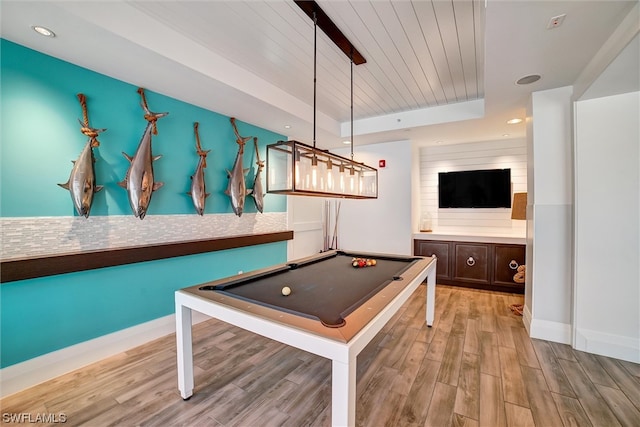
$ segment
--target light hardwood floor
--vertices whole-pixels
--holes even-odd
[[[640,426],[640,365],[576,351],[569,346],[528,338],[520,317],[510,312],[509,305],[522,302],[523,296],[437,285],[436,320],[433,328],[426,328],[423,318],[425,287],[421,286],[358,358],[357,391],[357,424],[363,426]],[[66,425],[81,426],[175,426],[330,426],[330,361],[277,343],[215,320],[210,320],[194,326],[195,395],[184,402],[177,393],[175,337],[171,335],[5,398],[0,403],[2,413],[63,413],[67,419]]]

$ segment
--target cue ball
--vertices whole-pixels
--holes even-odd
[[[291,291],[292,290],[288,287],[286,286],[282,288],[282,295],[286,296],[290,295]]]

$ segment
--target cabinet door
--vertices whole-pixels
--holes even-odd
[[[461,243],[454,243],[454,275],[453,279],[456,280],[481,284],[490,284],[490,270],[489,266],[490,252],[490,245],[483,244]]]
[[[513,281],[513,277],[516,273],[519,265],[524,265],[525,261],[525,247],[520,245],[503,245],[495,244],[494,271],[494,283],[501,285],[510,285],[519,287],[523,287],[525,284],[519,284]]]
[[[414,240],[414,254],[420,256],[425,256],[429,257],[435,255],[437,259],[436,278],[439,279],[450,279],[449,258],[450,260],[449,251],[449,242],[436,241]]]

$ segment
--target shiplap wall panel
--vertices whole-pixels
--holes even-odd
[[[439,230],[461,231],[472,230],[481,230],[498,232],[513,230],[524,230],[526,221],[511,220],[511,210],[503,208],[489,209],[438,209],[438,172],[510,168],[511,172],[512,192],[527,192],[527,163],[526,140],[521,139],[480,142],[463,144],[421,147],[420,152],[420,186],[421,214],[426,212],[431,215],[433,227]]]

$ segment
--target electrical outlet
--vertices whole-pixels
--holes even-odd
[[[547,26],[547,29],[553,29],[559,27],[563,22],[566,16],[566,14],[562,14],[551,18]]]

